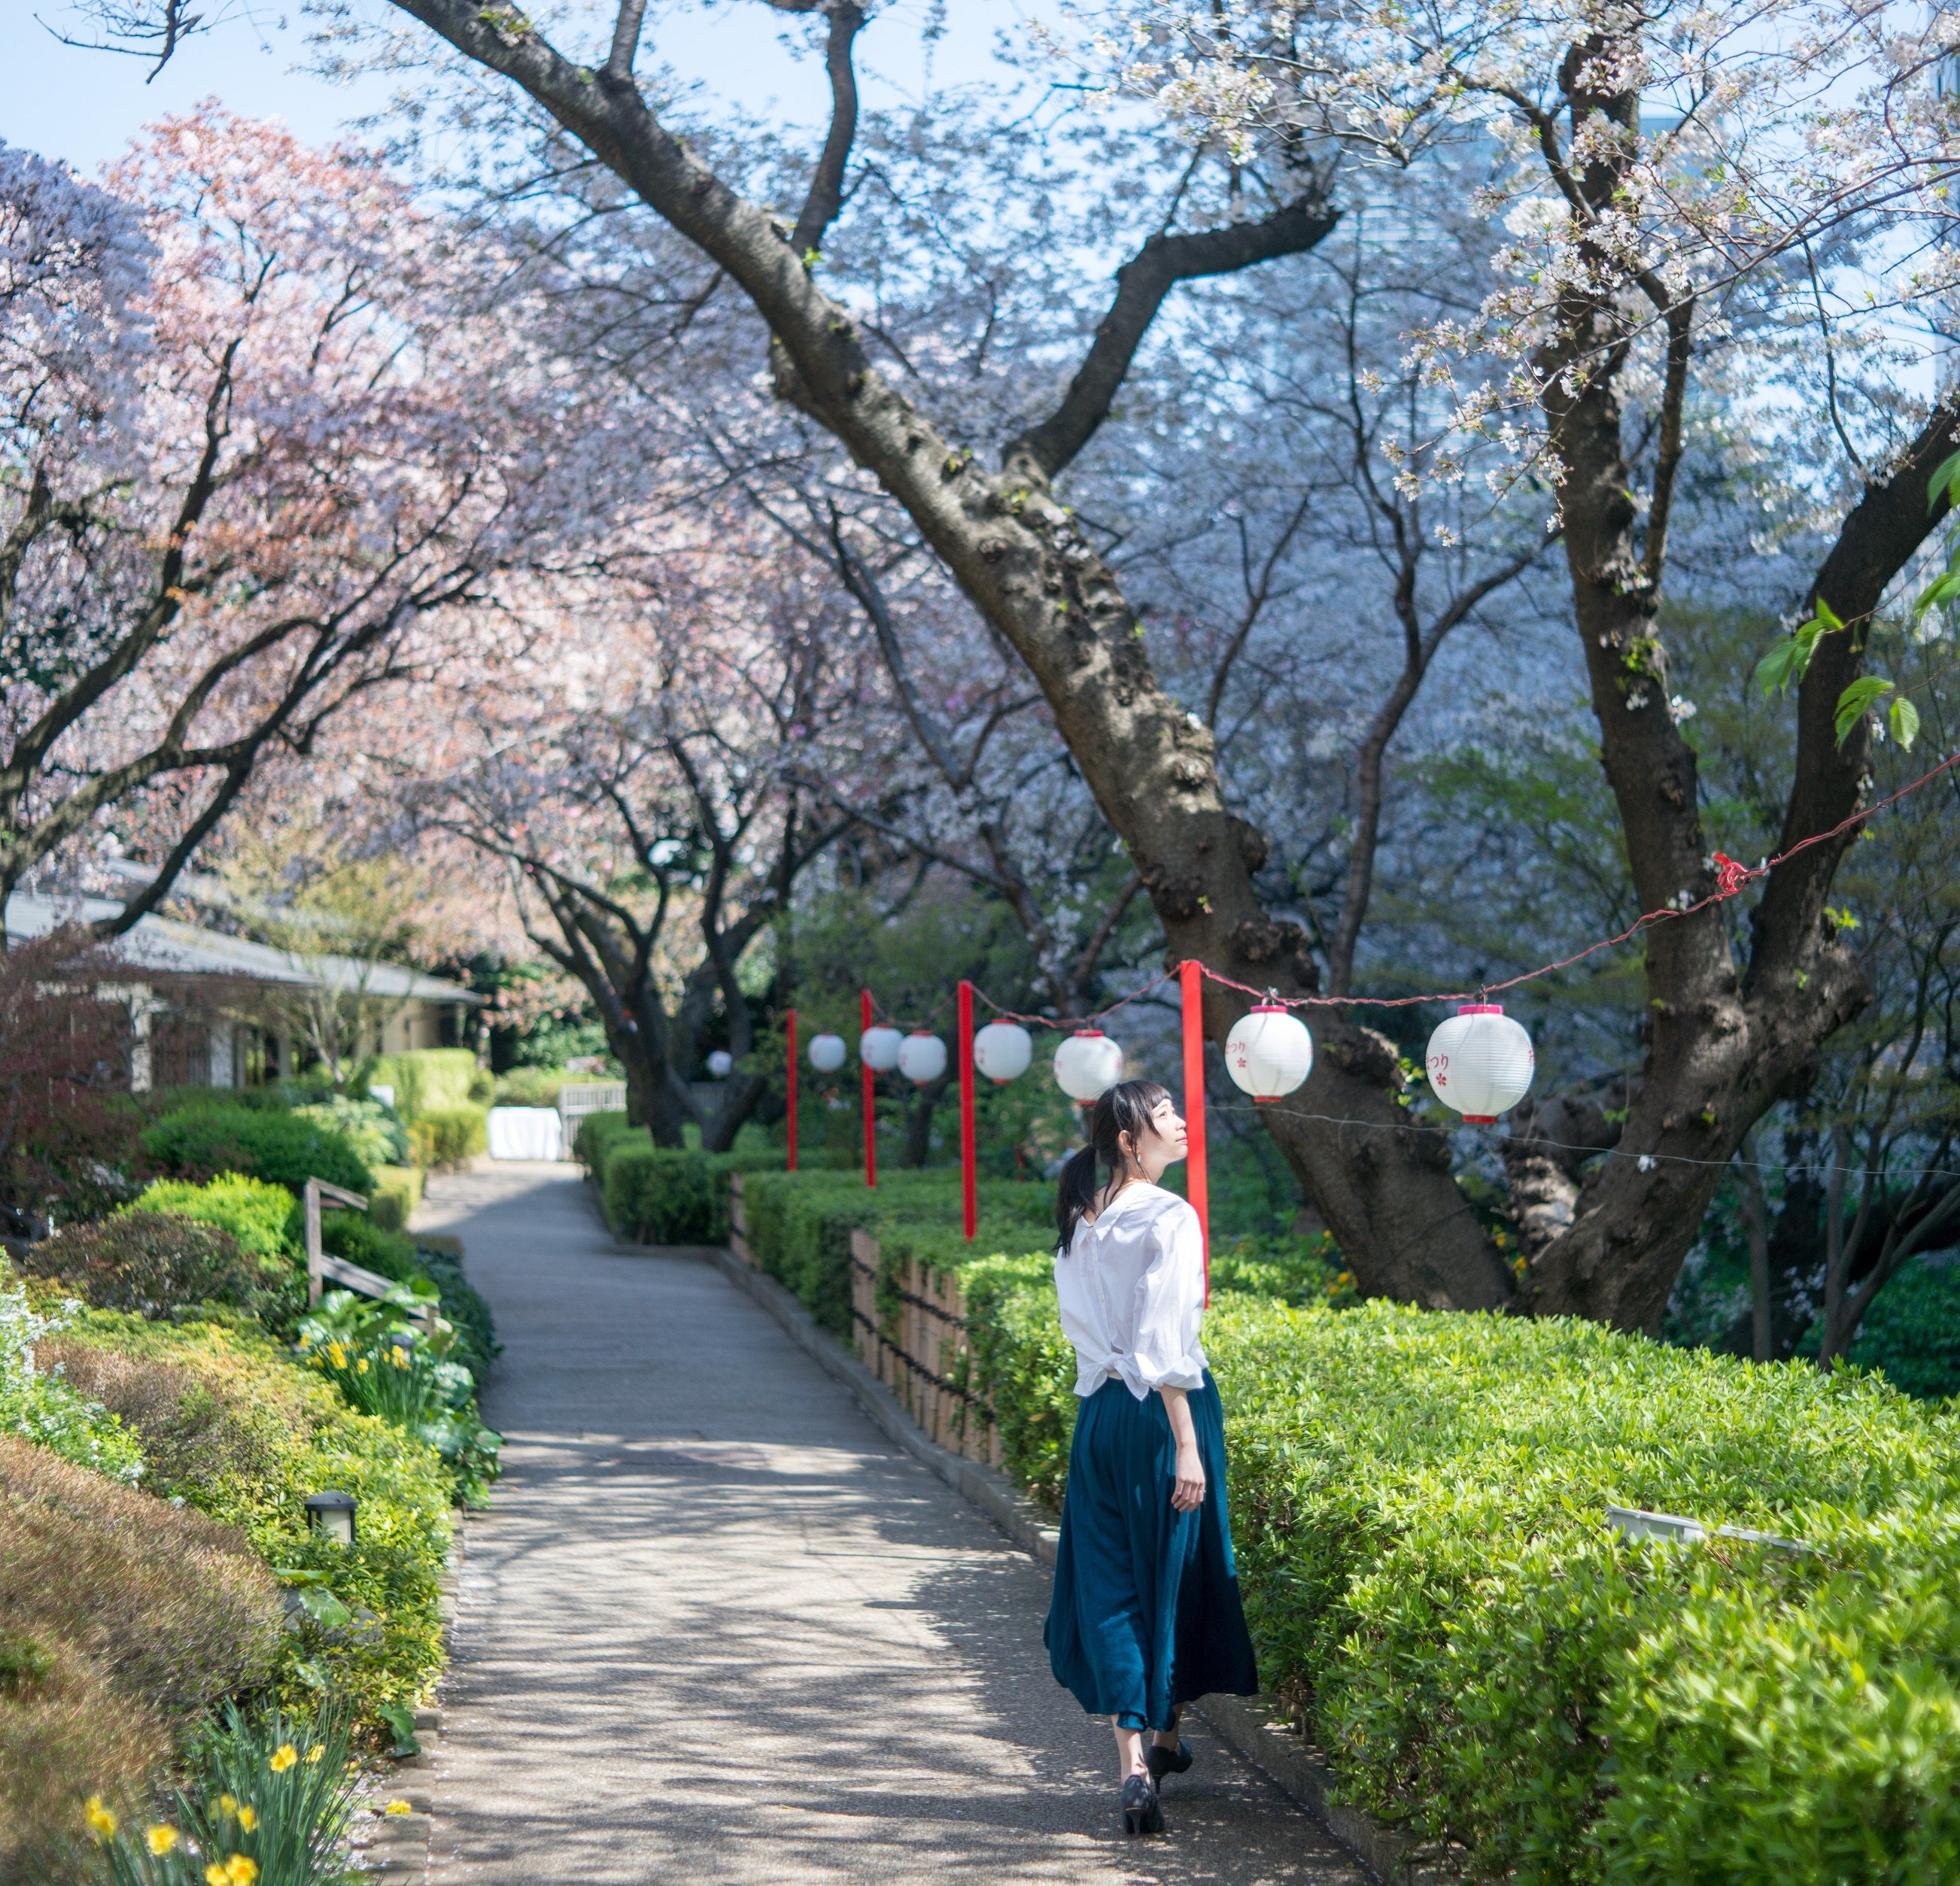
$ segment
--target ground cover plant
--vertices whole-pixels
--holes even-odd
[[[44,1353],[76,1390],[119,1417],[149,1461],[142,1482],[151,1492],[240,1528],[259,1557],[298,1592],[321,1592],[334,1603],[308,1605],[284,1646],[274,1680],[282,1697],[301,1703],[327,1689],[346,1697],[359,1722],[372,1722],[383,1705],[417,1700],[441,1665],[437,1585],[450,1547],[453,1476],[433,1446],[351,1406],[334,1388],[250,1325],[165,1325],[113,1312],[89,1312]],[[307,1527],[304,1500],[326,1487],[347,1491],[358,1501],[357,1545],[342,1549]]]

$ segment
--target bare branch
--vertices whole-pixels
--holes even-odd
[[[1152,237],[1118,272],[1116,294],[1090,350],[1055,413],[1007,444],[1002,463],[1011,470],[1024,463],[1031,474],[1051,480],[1077,456],[1106,419],[1141,343],[1168,293],[1180,282],[1242,271],[1268,260],[1309,251],[1334,229],[1339,216],[1319,183],[1293,202],[1262,220],[1199,233]]]
[[[826,141],[791,240],[799,257],[820,249],[823,235],[842,207],[844,178],[858,126],[858,99],[852,57],[854,38],[864,24],[865,14],[854,0],[837,0],[830,8],[826,64],[832,96],[832,113]]]

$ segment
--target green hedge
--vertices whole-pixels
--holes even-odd
[[[695,1245],[724,1243],[728,1236],[729,1179],[732,1173],[781,1166],[781,1154],[764,1148],[708,1155],[696,1150],[656,1148],[646,1129],[631,1126],[622,1112],[587,1115],[581,1121],[574,1149],[595,1183],[607,1223],[617,1235],[651,1245]]]
[[[480,1068],[473,1051],[460,1048],[438,1048],[379,1057],[368,1067],[366,1086],[385,1085],[393,1089],[394,1112],[403,1121],[411,1123],[426,1112],[457,1108],[487,1101],[495,1088],[492,1078]]]
[[[1235,1539],[1265,1682],[1298,1709],[1334,1761],[1347,1798],[1424,1840],[1453,1843],[1472,1876],[1529,1881],[1946,1881],[1960,1869],[1960,1480],[1954,1414],[1923,1411],[1876,1380],[1676,1350],[1577,1321],[1427,1314],[1376,1303],[1337,1314],[1215,1289],[1205,1343],[1227,1404]],[[1074,1417],[1073,1358],[1059,1329],[1045,1261],[994,1258],[968,1274],[978,1387],[994,1402],[1010,1467],[1023,1481],[1058,1497]],[[1663,1509],[1809,1541],[1811,1554],[1720,1540],[1698,1547],[1626,1544],[1605,1522],[1608,1504]]]
[[[969,1244],[959,1229],[958,1173],[943,1168],[883,1173],[876,1189],[867,1188],[857,1173],[826,1169],[799,1173],[758,1172],[744,1177],[743,1195],[748,1241],[761,1267],[796,1293],[822,1325],[842,1335],[850,1330],[850,1232],[861,1226],[878,1237],[884,1264],[894,1267],[913,1259],[940,1270],[962,1270],[992,1252],[1026,1249],[1052,1235],[1052,1196],[1047,1186],[984,1178],[978,1185],[979,1222],[976,1240]]]
[[[409,1220],[422,1202],[425,1176],[422,1169],[413,1166],[383,1166],[374,1169],[368,1197],[370,1217],[387,1230],[406,1230]]]
[[[488,1109],[467,1103],[453,1107],[423,1109],[407,1129],[412,1156],[417,1166],[426,1169],[457,1170],[487,1150]]]
[[[297,1196],[310,1176],[365,1194],[370,1182],[370,1170],[343,1135],[329,1128],[285,1112],[237,1106],[208,1106],[183,1109],[165,1115],[142,1133],[141,1142],[145,1157],[156,1171],[166,1176],[202,1181],[226,1173],[240,1173],[286,1188]]]

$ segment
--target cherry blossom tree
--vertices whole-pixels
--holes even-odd
[[[692,1124],[710,1150],[724,1149],[770,1092],[780,1064],[767,1050],[768,1019],[792,981],[788,926],[797,881],[852,823],[850,815],[806,784],[813,774],[838,784],[877,768],[877,716],[861,711],[864,661],[819,585],[814,594],[733,525],[712,544],[644,517],[621,519],[581,584],[505,600],[526,622],[522,655],[487,646],[406,701],[395,760],[412,826],[459,837],[503,867],[532,944],[584,989],[628,1077],[632,1112],[662,1145],[678,1146]],[[710,1039],[723,1039],[736,1064],[716,1108],[704,1113],[689,1085],[703,1080]]]
[[[210,110],[161,125],[101,189],[20,152],[0,153],[0,291],[8,309],[0,378],[0,893],[106,835],[134,832],[152,853],[155,876],[107,928],[123,930],[159,902],[269,750],[307,753],[330,717],[441,658],[446,627],[540,526],[552,485],[549,415],[515,394],[516,319],[486,309],[485,257],[457,255],[380,169],[351,153],[309,151],[282,129]]]
[[[1462,476],[1467,440],[1501,437],[1519,473],[1542,469],[1555,492],[1580,641],[1639,908],[1684,912],[1645,938],[1653,1029],[1645,1077],[1620,1140],[1642,1158],[1605,1162],[1577,1187],[1569,1226],[1538,1253],[1529,1283],[1535,1306],[1651,1328],[1726,1158],[1764,1110],[1806,1077],[1818,1048],[1863,1007],[1869,992],[1825,909],[1880,733],[1910,745],[1919,714],[1885,678],[1866,675],[1889,594],[1949,507],[1960,415],[1901,371],[1935,351],[1909,330],[1952,293],[1955,269],[1944,199],[1955,171],[1955,113],[1934,81],[1955,35],[1950,13],[1909,31],[1888,11],[1812,3],[1639,12],[1585,4],[1324,11],[1294,5],[1107,8],[1099,52],[1112,85],[1150,97],[1195,137],[1225,138],[1248,163],[1309,135],[1381,162],[1424,163],[1445,141],[1476,140],[1491,157],[1481,202],[1513,237],[1479,307],[1417,335],[1414,355],[1457,401],[1447,427],[1386,441],[1410,491]],[[1790,402],[1842,447],[1814,496],[1832,520],[1787,644],[1765,663],[1765,681],[1796,692],[1798,746],[1777,848],[1819,840],[1767,875],[1740,962],[1712,894],[1720,878],[1660,624],[1677,489],[1705,406],[1739,395]]]

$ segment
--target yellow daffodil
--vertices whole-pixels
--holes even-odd
[[[149,1852],[153,1855],[161,1856],[168,1854],[177,1844],[180,1836],[175,1827],[166,1824],[150,1825],[146,1830],[145,1840]]]
[[[253,1886],[259,1877],[259,1869],[255,1860],[242,1853],[236,1853],[231,1856],[225,1867],[225,1877],[228,1886]]]
[[[347,1353],[343,1345],[336,1341],[330,1343],[328,1348],[328,1356],[332,1366],[336,1368],[345,1368],[347,1360]]]
[[[412,1811],[412,1804],[405,1799],[398,1799],[390,1801],[383,1810],[386,1814],[393,1815],[406,1814]]]
[[[224,1793],[219,1796],[218,1804],[221,1814],[228,1819],[234,1817],[237,1811],[239,1805],[235,1797],[229,1793]]]
[[[364,1357],[358,1360],[356,1365],[357,1372],[364,1374],[369,1372],[370,1365],[368,1359]]]
[[[230,1874],[223,1865],[214,1862],[205,1867],[204,1877],[208,1886],[230,1886]]]
[[[298,1760],[298,1753],[293,1744],[287,1743],[280,1745],[270,1758],[269,1765],[274,1773],[282,1773],[292,1767]]]
[[[85,1807],[86,1818],[90,1827],[99,1840],[106,1840],[115,1835],[118,1824],[117,1818],[106,1807],[100,1795],[92,1795],[88,1798]]]
[[[249,1805],[240,1807],[237,1817],[241,1831],[249,1834],[255,1830],[258,1822],[256,1810]]]
[[[298,1347],[303,1350],[310,1347],[313,1339],[310,1331],[301,1331],[298,1340]]]
[[[320,1761],[326,1752],[324,1744],[317,1743],[311,1746],[307,1753],[306,1759],[309,1764],[316,1764]]]
[[[405,1370],[410,1366],[407,1351],[400,1344],[396,1344],[391,1349],[391,1360],[396,1368]]]

